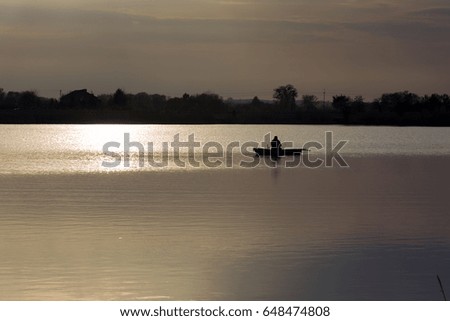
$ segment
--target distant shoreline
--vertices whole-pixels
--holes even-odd
[[[324,125],[381,126],[409,126],[446,127],[450,126],[450,97],[446,94],[436,94],[421,96],[407,92],[385,94],[371,102],[366,102],[359,96],[353,98],[343,95],[333,96],[333,101],[319,101],[317,97],[312,95],[303,95],[301,100],[296,100],[297,92],[289,97],[279,97],[274,95],[274,101],[261,100],[256,97],[249,100],[234,100],[230,98],[226,100],[214,93],[206,93],[193,95],[185,94],[181,97],[167,97],[163,95],[142,93],[134,94],[126,93],[119,89],[113,94],[96,96],[85,89],[73,91],[63,96],[58,100],[42,97],[31,91],[6,93],[0,89],[0,124],[193,124],[237,124]]]

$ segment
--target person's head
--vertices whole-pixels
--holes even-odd
[[[278,137],[276,136],[275,135],[274,140],[278,140]]]

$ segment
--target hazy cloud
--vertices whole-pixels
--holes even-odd
[[[0,88],[22,90],[31,88],[56,93],[61,89],[68,90],[78,87],[89,87],[96,91],[110,91],[118,87],[125,87],[131,91],[146,90],[177,94],[186,91],[214,90],[225,95],[236,93],[242,96],[270,96],[271,89],[281,83],[294,83],[302,91],[319,92],[325,87],[332,91],[349,91],[367,96],[375,96],[386,90],[442,91],[449,89],[450,80],[448,63],[450,31],[450,5],[445,1],[368,1],[300,0],[294,1],[256,0],[133,1],[104,0],[59,2],[44,0],[38,5],[23,0],[0,5],[0,74]]]

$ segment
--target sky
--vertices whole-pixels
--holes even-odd
[[[407,90],[420,94],[437,93],[450,93],[450,0],[403,0],[381,1],[357,0],[78,0],[39,0],[0,0],[0,88],[7,90],[35,90],[40,96],[59,97],[59,93],[84,88],[97,94],[114,92],[119,87],[130,93],[145,92],[179,96],[185,93],[215,92],[224,97],[250,98],[256,95],[261,98],[271,98],[274,87],[292,83],[301,94],[315,94],[321,98],[325,88],[327,99],[336,94],[361,95],[368,101],[384,93]]]

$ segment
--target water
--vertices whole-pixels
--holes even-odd
[[[442,298],[436,278],[438,273],[446,287],[450,283],[450,227],[448,190],[450,150],[449,128],[342,127],[338,126],[71,126],[20,126],[0,126],[0,184],[0,300],[292,300],[438,300]],[[172,163],[165,168],[139,167],[139,155],[132,151],[130,167],[103,168],[102,144],[109,141],[123,142],[123,133],[129,133],[132,140],[144,143],[151,141],[160,146],[178,133],[184,141],[193,132],[201,142],[216,141],[224,146],[233,141],[262,141],[265,134],[271,131],[283,140],[292,140],[297,147],[312,139],[323,143],[327,130],[332,130],[334,141],[349,140],[342,153],[349,166],[311,169],[301,164],[295,168],[271,168],[261,165],[251,169],[243,169],[237,166],[244,156],[232,154],[232,168],[200,166],[179,168]],[[320,158],[324,151],[313,151]],[[162,147],[153,152],[161,153]]]
[[[174,136],[179,134],[180,141],[187,141],[189,135],[194,134],[196,139],[202,146],[196,149],[195,157],[200,159],[203,145],[209,142],[217,142],[224,147],[224,155],[228,145],[235,141],[241,146],[246,142],[262,143],[266,134],[271,133],[280,137],[286,145],[290,142],[297,148],[308,142],[317,142],[325,146],[325,133],[330,130],[333,134],[333,145],[342,140],[349,141],[341,151],[343,155],[356,157],[375,156],[450,156],[450,128],[380,127],[311,126],[241,125],[199,125],[195,126],[181,125],[24,125],[2,125],[0,131],[2,139],[0,143],[0,174],[43,174],[66,173],[103,173],[107,170],[102,165],[103,161],[111,161],[112,157],[105,157],[102,146],[108,142],[120,143],[120,148],[110,148],[111,151],[123,154],[125,134],[129,134],[130,141],[142,144],[144,148],[144,167],[139,167],[139,156],[136,148],[130,148],[130,169],[122,166],[107,169],[111,171],[128,171],[132,170],[147,171],[161,170],[166,171],[180,170],[178,166],[169,166],[162,168],[156,168],[149,165],[146,158],[149,152],[147,142],[153,142],[155,158],[161,155],[164,142],[170,143],[174,141]],[[241,160],[252,160],[240,156],[237,149],[233,149],[233,167],[237,168]],[[321,155],[324,151],[313,147],[311,155]],[[183,170],[205,169],[205,166],[196,167],[186,166]],[[181,149],[182,157],[187,149]],[[168,164],[173,165],[173,157]]]

